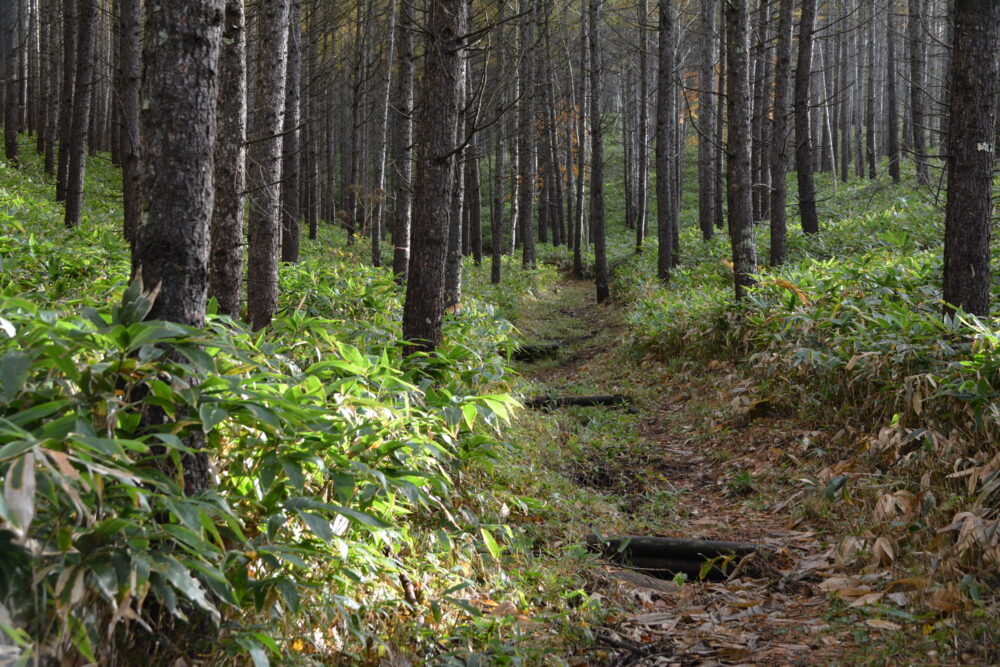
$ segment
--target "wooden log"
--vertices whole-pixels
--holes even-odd
[[[553,397],[549,396],[534,397],[525,401],[525,406],[531,408],[551,408],[571,406],[600,406],[621,407],[626,406],[632,401],[629,396],[621,394],[614,394],[610,395],[572,396]]]
[[[741,558],[762,548],[755,544],[708,540],[634,536],[630,537],[601,539],[591,535],[587,541],[589,547],[601,553],[611,561],[637,569],[654,576],[668,579],[682,572],[691,580],[701,578],[704,572],[706,579],[717,580],[726,578]],[[714,560],[714,564],[705,569],[706,562]]]
[[[515,361],[532,362],[556,356],[560,348],[559,343],[542,343],[540,344],[521,344],[515,351],[512,356]]]

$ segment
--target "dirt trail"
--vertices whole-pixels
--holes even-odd
[[[779,665],[851,661],[856,635],[823,619],[833,602],[820,584],[833,573],[833,537],[824,534],[822,516],[806,518],[799,503],[814,503],[815,491],[804,493],[795,473],[796,454],[821,435],[798,429],[795,423],[776,414],[768,402],[755,402],[757,386],[727,363],[680,362],[667,365],[658,360],[628,358],[625,348],[627,329],[616,308],[595,305],[591,283],[567,282],[526,306],[518,325],[527,341],[561,343],[558,358],[520,366],[540,391],[556,394],[625,393],[634,396],[634,441],[627,455],[601,465],[601,474],[582,475],[579,482],[620,498],[626,509],[632,497],[662,492],[672,528],[664,536],[756,542],[769,548],[768,555],[749,559],[726,582],[675,582],[638,578],[610,565],[592,575],[592,591],[635,611],[609,621],[597,636],[604,651],[583,651],[569,663],[636,665],[753,664]]]

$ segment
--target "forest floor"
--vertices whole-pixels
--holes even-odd
[[[905,611],[910,589],[906,578],[890,583],[888,570],[875,563],[862,571],[838,568],[838,550],[860,529],[825,511],[830,502],[851,502],[826,484],[838,471],[816,469],[809,452],[834,435],[802,428],[787,409],[758,398],[760,388],[731,363],[635,357],[628,344],[628,330],[619,308],[595,304],[592,282],[566,281],[522,305],[517,324],[526,343],[559,343],[559,354],[551,359],[518,365],[533,393],[555,395],[622,393],[633,397],[629,408],[574,407],[534,413],[530,419],[555,421],[547,429],[558,434],[550,465],[581,487],[604,498],[614,510],[607,515],[582,517],[583,528],[601,535],[656,535],[756,543],[766,549],[743,562],[723,581],[654,579],[604,562],[587,572],[588,592],[614,610],[594,633],[595,644],[572,649],[566,660],[572,665],[633,665],[939,663],[933,643],[922,641],[919,627]],[[609,437],[587,436],[586,430],[603,429]]]

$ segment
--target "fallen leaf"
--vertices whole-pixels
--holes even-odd
[[[901,629],[901,626],[893,622],[880,619],[866,619],[865,623],[869,626],[878,629],[883,630],[896,631]]]

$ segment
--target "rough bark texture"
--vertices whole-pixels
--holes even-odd
[[[658,278],[665,283],[669,279],[673,253],[671,228],[674,224],[672,219],[674,210],[670,179],[672,154],[672,124],[676,121],[672,81],[674,65],[672,34],[672,9],[670,0],[659,0],[658,10],[659,20],[658,67],[657,82],[657,110],[655,140],[657,219],[658,244],[657,267]]]
[[[66,192],[65,225],[72,228],[79,224],[82,210],[86,155],[94,74],[95,31],[98,17],[98,7],[97,0],[86,0],[80,3],[80,17],[76,77]]]
[[[216,132],[215,113],[218,83],[217,65],[223,17],[222,0],[207,0],[197,3],[147,3],[147,35],[144,58],[146,73],[143,91],[142,131],[145,143],[142,162],[143,190],[143,221],[139,231],[138,266],[146,289],[159,285],[159,294],[148,317],[199,327],[204,325],[208,276],[209,229],[213,203],[213,148]]]
[[[409,343],[408,351],[431,351],[440,343],[444,301],[444,273],[448,239],[448,214],[454,167],[453,154],[457,139],[458,122],[461,105],[462,71],[460,65],[463,58],[462,37],[466,29],[467,0],[431,0],[426,31],[425,62],[422,83],[422,114],[417,125],[417,165],[413,208],[412,233],[413,250],[410,263],[403,320],[403,336]]]
[[[727,146],[727,193],[730,237],[732,246],[734,280],[736,300],[745,298],[747,288],[755,284],[751,274],[756,273],[756,252],[752,214],[751,131],[749,57],[749,9],[746,0],[725,0],[727,43],[727,108],[729,123]]]
[[[300,235],[299,223],[300,213],[300,134],[299,130],[301,90],[301,0],[291,0],[288,26],[287,49],[285,109],[283,121],[281,187],[281,216],[282,224],[281,261],[293,263],[299,260]]]
[[[393,207],[393,272],[401,282],[407,279],[410,252],[412,197],[411,183],[412,177],[412,156],[414,89],[415,69],[414,65],[413,10],[409,2],[403,1],[400,7],[400,13],[396,30],[397,76],[394,82],[393,107],[394,142],[392,159],[394,176]]]
[[[118,93],[121,123],[121,157],[123,188],[124,236],[126,241],[132,245],[134,257],[136,235],[140,222],[141,182],[140,139],[141,55],[142,42],[141,11],[140,0],[120,0],[118,7],[120,26],[121,89]]]
[[[519,173],[518,188],[519,211],[522,233],[522,263],[525,268],[533,267],[535,263],[534,204],[536,149],[534,132],[535,82],[534,77],[535,5],[529,2],[529,9],[523,19],[521,43],[524,53],[521,60],[520,78],[523,92],[518,109]]]
[[[714,70],[715,60],[715,0],[702,0],[700,18],[700,41],[699,84],[698,102],[699,106],[698,166],[699,224],[704,241],[711,240],[714,231],[715,206],[715,148],[713,144],[715,120]]]
[[[865,37],[867,44],[865,59],[866,82],[865,121],[865,158],[867,165],[867,174],[869,179],[875,179],[877,175],[876,132],[876,77],[875,20],[874,2],[868,6],[866,13],[866,22]]]
[[[591,222],[594,230],[595,276],[596,297],[598,303],[604,303],[610,299],[609,272],[606,251],[604,180],[603,120],[601,114],[601,77],[603,61],[600,45],[599,21],[602,0],[590,0],[589,11],[590,87],[590,110],[592,158],[591,179]]]
[[[248,316],[254,329],[259,329],[269,324],[277,308],[278,292],[277,276],[281,228],[280,224],[281,130],[283,126],[289,7],[289,0],[271,0],[262,5],[258,20],[258,44],[253,116],[248,131],[247,177],[250,207],[249,211]]]
[[[929,184],[929,177],[926,153],[927,147],[925,126],[926,122],[924,100],[925,90],[924,64],[924,45],[921,40],[923,29],[923,0],[909,0],[908,36],[910,55],[910,104],[913,141],[912,146],[918,184],[925,185]]]
[[[220,313],[236,317],[240,315],[244,242],[244,191],[246,180],[246,124],[247,120],[246,25],[243,0],[226,0],[222,42],[219,61],[219,93],[217,111],[217,134],[215,146],[214,171],[215,200],[212,217],[209,286],[209,294],[218,300]]]
[[[889,173],[894,183],[900,183],[900,154],[899,133],[898,102],[896,80],[896,65],[894,15],[893,11],[888,11],[886,32],[887,54],[886,90],[887,146],[889,161]]]
[[[810,135],[810,82],[812,70],[812,58],[813,32],[816,8],[816,0],[803,0],[799,34],[799,41],[794,90],[796,159],[795,164],[797,173],[799,206],[802,229],[808,233],[817,233],[819,229],[813,173],[813,153]]]
[[[984,316],[989,312],[990,284],[990,247],[991,193],[998,84],[997,50],[1000,25],[1000,5],[993,0],[956,0],[951,77],[951,111],[949,144],[950,152],[947,164],[948,192],[945,225],[944,278],[944,297],[947,313],[958,307],[968,313]]]
[[[788,95],[790,84],[791,70],[790,66],[792,29],[793,0],[781,0],[779,11],[779,20],[776,51],[775,83],[770,164],[772,185],[770,211],[770,266],[778,266],[785,261],[787,252],[786,241],[787,224],[786,219],[788,154]]]
[[[9,165],[16,168],[20,166],[18,139],[18,133],[20,129],[19,98],[20,74],[18,63],[20,51],[19,19],[18,4],[11,0],[7,0],[0,9],[0,30],[2,30],[3,52],[3,75],[5,88],[4,125],[5,156]]]
[[[78,25],[76,0],[63,0],[63,60],[59,122],[59,147],[56,188],[56,201],[64,201],[66,197],[66,189],[72,131],[72,117],[74,105],[76,63],[77,51],[77,31]]]
[[[147,34],[144,57],[145,72],[141,118],[144,147],[142,159],[143,220],[138,232],[138,273],[147,289],[159,288],[148,318],[167,320],[195,327],[204,327],[208,278],[209,228],[213,205],[213,147],[216,130],[215,113],[219,79],[217,68],[223,20],[223,0],[206,0],[196,3],[147,3]],[[186,452],[181,457],[185,493],[190,496],[211,484],[208,457],[204,452]],[[158,408],[145,410],[145,423],[165,423],[169,418]],[[185,439],[185,444],[195,451],[204,447],[203,436],[195,435]]]

